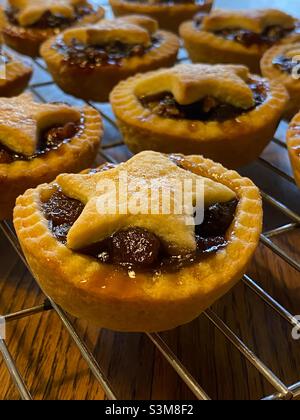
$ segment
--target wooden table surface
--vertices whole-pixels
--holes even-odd
[[[7,330],[7,345],[34,399],[104,399],[105,395],[54,310],[9,323]],[[193,395],[145,334],[122,334],[97,329],[83,321],[72,319],[78,333],[84,340],[107,376],[119,399],[194,399]],[[183,364],[197,380],[212,399],[259,399],[276,392],[257,371],[213,325],[203,314],[191,324],[160,334]],[[292,328],[242,282],[213,306],[213,310],[243,341],[287,386],[300,381],[300,340],[296,341],[291,337]],[[40,304],[45,300],[39,288],[4,236],[0,232],[0,314],[7,314]],[[261,244],[247,273],[275,299],[293,314],[300,314],[300,274],[265,246]],[[250,176],[261,188],[299,214],[299,191],[292,183],[273,171],[260,160],[240,172]],[[105,149],[99,153],[99,163],[107,157],[120,161],[131,156],[125,146],[111,147],[120,141],[120,135],[112,124],[105,120]],[[51,101],[64,100],[73,103],[82,103],[65,95],[53,85],[36,87],[40,83],[50,81],[49,75],[35,64],[34,93]],[[300,242],[299,227],[280,235],[273,241],[300,263]],[[262,155],[264,159],[287,174],[292,175],[286,150],[273,142]],[[11,380],[3,361],[0,356],[0,399],[19,399],[19,395]],[[267,204],[265,210],[265,231],[291,222]],[[284,8],[295,13],[297,1],[273,0],[271,6]],[[286,125],[283,121],[276,137],[284,141]],[[101,104],[99,109],[112,118],[109,105]],[[239,1],[239,7],[255,5],[256,1]],[[232,7],[232,1],[225,0],[217,2],[221,6]],[[270,4],[268,0],[260,3],[262,7]]]

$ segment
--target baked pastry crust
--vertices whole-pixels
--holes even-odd
[[[235,28],[237,27],[246,29],[256,33],[261,33],[266,28],[270,26],[279,25],[284,28],[289,29],[294,25],[295,19],[291,16],[277,9],[268,9],[232,10],[215,9],[210,15],[204,18],[203,23],[203,30],[208,31],[214,31],[231,28]]]
[[[9,61],[9,62],[5,64],[5,78],[0,80],[0,97],[11,97],[20,95],[27,87],[32,76],[33,71],[31,66],[21,61],[14,55],[5,53]]]
[[[288,102],[284,116],[288,119],[291,119],[300,109],[300,79],[295,77],[291,74],[287,72],[281,70],[273,64],[273,60],[277,57],[282,56],[287,56],[291,58],[295,57],[300,58],[300,43],[296,43],[292,44],[277,45],[268,50],[264,55],[261,61],[261,69],[263,76],[275,81],[276,82],[285,86],[289,94],[290,98]],[[296,60],[294,65],[296,66],[299,61]]]
[[[294,116],[294,118],[290,123],[289,128],[287,132],[287,143],[291,162],[294,172],[295,180],[300,189],[300,112]]]
[[[194,21],[188,21],[183,23],[180,27],[180,36],[184,39],[184,43],[190,57],[193,62],[199,62],[215,64],[222,63],[246,65],[252,73],[260,74],[260,60],[262,56],[270,46],[265,44],[255,44],[247,46],[233,40],[229,40],[215,34],[213,31],[231,28],[237,26],[260,34],[267,26],[280,24],[284,28],[288,28],[295,23],[295,19],[288,15],[277,10],[271,9],[235,11],[216,9],[211,14],[204,18],[201,27],[197,28]],[[292,36],[288,34],[287,39]]]
[[[71,66],[64,61],[64,56],[60,51],[52,46],[67,35],[65,34],[49,40],[41,47],[41,54],[48,66],[49,70],[57,84],[66,92],[82,99],[103,102],[107,101],[110,93],[114,86],[119,82],[135,74],[157,69],[163,67],[170,67],[175,63],[179,47],[179,40],[176,35],[169,32],[159,30],[154,34],[160,38],[160,43],[140,56],[125,57],[116,65],[99,65],[91,69],[81,68],[79,65]],[[130,39],[129,25],[133,28],[143,28],[130,23],[125,18],[114,21],[103,21],[98,27],[110,27],[115,34],[116,28],[126,27],[127,31],[122,32]],[[145,22],[142,27],[145,28]]]
[[[98,112],[90,107],[84,107],[81,111],[84,121],[82,131],[68,142],[63,144],[57,149],[51,150],[45,154],[30,160],[18,160],[11,163],[0,163],[0,220],[12,218],[12,213],[15,203],[17,197],[29,188],[33,188],[38,185],[45,182],[51,182],[59,173],[66,172],[78,172],[92,165],[97,153],[103,132],[101,118]]]
[[[140,86],[145,86],[150,79],[150,92],[152,85],[151,80],[160,79],[159,87],[164,88],[163,80],[172,80],[167,74],[175,69],[158,71],[136,76],[120,83],[113,91],[110,96],[110,101],[125,142],[134,154],[143,150],[153,150],[168,153],[180,153],[189,154],[198,153],[221,163],[230,168],[240,167],[249,163],[257,158],[272,138],[286,105],[288,98],[285,88],[279,84],[270,82],[257,76],[250,75],[252,80],[263,81],[269,86],[267,97],[264,103],[234,119],[229,119],[223,122],[213,121],[199,121],[179,119],[175,120],[157,115],[142,105],[136,93]],[[203,75],[203,68],[211,67],[215,70],[215,66],[195,64],[177,66],[185,72],[188,67],[195,67],[195,74]],[[215,84],[210,81],[211,95],[214,96],[218,89],[225,88],[222,77],[218,84],[218,78],[214,75]],[[243,66],[228,66],[232,69],[241,68],[248,72]],[[173,93],[179,86],[174,84]],[[193,85],[190,92],[195,92]],[[224,65],[218,68],[228,67]]]
[[[163,273],[154,278],[153,274],[136,274],[135,279],[130,279],[125,271],[115,266],[106,265],[90,258],[73,252],[55,239],[48,227],[48,223],[41,211],[41,195],[46,194],[51,186],[43,185],[33,190],[29,190],[22,196],[18,198],[14,214],[14,225],[23,250],[32,271],[45,293],[50,296],[67,311],[75,316],[85,318],[98,326],[121,331],[158,331],[170,329],[192,320],[230,289],[244,274],[257,246],[262,227],[262,205],[259,191],[249,179],[243,178],[235,172],[227,170],[222,166],[200,156],[183,157],[187,169],[227,186],[235,192],[239,200],[234,221],[227,234],[228,244],[225,249],[199,263],[184,268],[179,271]]]
[[[156,3],[141,3],[133,1],[115,0],[109,0],[115,16],[122,16],[135,13],[149,16],[158,21],[160,29],[161,28],[178,34],[178,30],[181,23],[187,20],[192,19],[195,14],[200,12],[209,13],[213,5],[213,0],[206,0],[204,4],[189,3],[175,4],[171,2],[170,4]]]
[[[174,180],[182,186],[186,182],[191,182],[194,186],[192,194],[192,202],[204,203],[206,208],[217,203],[225,203],[235,199],[235,193],[222,184],[192,173],[181,168],[168,157],[157,152],[145,151],[133,157],[127,162],[108,171],[102,171],[97,174],[63,174],[57,177],[56,181],[63,193],[68,197],[78,200],[86,206],[79,217],[73,225],[67,235],[67,246],[73,250],[83,249],[93,244],[98,243],[111,236],[116,232],[127,228],[138,227],[155,233],[163,243],[169,254],[180,256],[184,250],[192,252],[197,250],[194,222],[194,207],[187,206],[181,211],[172,211],[178,202],[176,198],[176,186]],[[149,185],[155,180],[155,191],[172,191],[170,202],[169,211],[162,211],[165,207],[161,193],[155,200],[155,205],[162,212],[147,212],[150,214],[138,214],[130,212],[128,205],[139,190],[139,202],[149,203],[151,199],[154,200],[149,189],[141,191],[141,180]],[[115,187],[120,185],[120,178],[126,173],[127,192],[118,201],[118,211],[115,210]],[[99,213],[99,199],[103,198],[108,205],[105,210]],[[104,188],[104,192],[101,196],[101,185],[106,186],[108,182],[114,184],[111,190]],[[197,192],[197,182],[202,184]]]
[[[22,54],[32,57],[39,57],[40,46],[48,39],[56,34],[60,31],[58,28],[48,28],[42,29],[16,25],[11,23],[7,17],[4,8],[0,6],[0,26],[5,43],[10,47]],[[76,25],[93,23],[98,21],[103,18],[105,13],[103,8],[98,7],[96,13],[85,16],[76,23]]]

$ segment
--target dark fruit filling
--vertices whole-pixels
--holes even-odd
[[[215,31],[214,34],[223,38],[240,43],[248,47],[254,45],[265,45],[269,46],[274,44],[289,34],[294,31],[294,27],[289,29],[283,28],[280,26],[269,26],[261,33],[256,33],[248,30],[242,29],[226,29],[219,31]]]
[[[42,204],[43,212],[47,215],[50,225],[55,237],[61,242],[65,242],[67,234],[70,228],[70,224],[74,224],[84,209],[84,205],[78,201],[65,196],[62,192],[58,190],[51,197],[48,201]]]
[[[262,82],[250,81],[249,85],[254,95],[255,103],[254,107],[247,110],[235,107],[229,104],[221,103],[213,97],[207,97],[197,102],[187,105],[182,105],[178,104],[172,94],[168,92],[165,92],[154,95],[141,97],[139,99],[142,105],[153,113],[161,117],[167,118],[206,121],[218,121],[220,122],[236,118],[242,114],[248,112],[264,103],[267,96],[267,86]]]
[[[45,12],[41,18],[36,22],[28,27],[30,28],[43,29],[53,28],[64,29],[75,23],[86,16],[96,13],[95,8],[90,4],[82,4],[80,5],[75,5],[74,7],[75,17],[70,19],[60,15],[54,15],[50,12]],[[10,23],[16,26],[20,26],[17,17],[19,10],[11,7],[6,10],[6,15]]]
[[[102,242],[94,244],[77,252],[97,259],[103,263],[120,265],[128,269],[165,270],[177,270],[200,260],[227,246],[228,242],[226,236],[229,228],[233,222],[238,202],[236,199],[226,203],[218,203],[211,206],[205,211],[203,223],[195,228],[197,248],[193,253],[170,257],[167,253],[160,239],[154,234],[145,229],[137,227],[128,228],[117,232]],[[69,231],[80,215],[84,208],[83,203],[66,197],[58,187],[47,202],[42,203],[42,209],[46,218],[49,222],[49,227],[54,235],[61,243],[66,244]],[[116,165],[104,165],[98,170],[92,170],[91,173],[112,169]]]
[[[56,49],[64,56],[64,62],[71,66],[75,66],[79,67],[92,69],[99,66],[110,65],[118,65],[124,59],[138,56],[142,56],[154,48],[158,47],[160,43],[160,39],[157,37],[152,37],[151,45],[148,47],[138,44],[126,44],[119,41],[115,41],[108,44],[93,46],[85,45],[74,39],[70,45],[66,45],[63,40],[59,40],[54,47]]]
[[[272,64],[277,68],[283,72],[285,72],[289,74],[292,74],[296,66],[298,66],[297,68],[298,68],[297,74],[300,76],[299,71],[299,61],[295,62],[292,57],[288,57],[281,55],[283,56],[278,56],[273,59]]]
[[[35,154],[30,157],[15,153],[11,150],[0,144],[0,164],[8,164],[20,160],[26,160],[28,161],[45,154],[52,150],[56,150],[63,144],[68,142],[82,131],[83,125],[83,121],[76,123],[71,122],[66,124],[63,126],[57,126],[47,129],[40,133],[40,136],[38,148]]]

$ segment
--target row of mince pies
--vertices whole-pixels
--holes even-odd
[[[122,16],[132,14],[146,15],[156,20],[161,28],[177,33],[181,23],[188,20],[192,19],[195,14],[200,13],[209,13],[213,5],[213,0],[109,0],[115,16]]]
[[[253,73],[260,73],[260,60],[262,56],[272,45],[284,42],[293,42],[300,39],[300,32],[299,21],[291,16],[281,11],[273,9],[241,10],[230,10],[216,9],[206,16],[201,15],[197,16],[193,20],[183,23],[180,28],[180,34],[184,41],[185,45],[190,57],[193,62],[202,62],[214,64],[225,63],[247,65]]]
[[[137,73],[171,66],[175,63],[180,44],[176,35],[165,31],[159,30],[156,21],[148,17],[135,15],[113,20],[103,20],[96,24],[70,29],[44,43],[41,49],[41,55],[45,60],[52,75],[57,84],[66,92],[84,99],[99,101],[107,101],[112,88],[121,80],[125,79]]]
[[[238,65],[181,64],[169,69],[165,69],[138,75],[120,83],[111,93],[110,99],[120,130],[127,145],[135,153],[144,150],[153,150],[165,153],[181,153],[185,154],[198,153],[230,168],[236,168],[247,164],[256,159],[273,137],[288,101],[288,95],[284,86],[250,73],[246,67]]]
[[[38,56],[41,44],[51,37],[65,29],[75,25],[94,23],[100,20],[104,15],[104,9],[94,5],[93,1],[87,0],[8,0],[8,6],[0,8],[0,24],[5,43],[12,48],[21,53],[33,57]]]
[[[262,213],[260,194],[253,183],[213,162],[198,156],[185,157],[181,155],[166,156],[155,152],[144,152],[118,167],[108,164],[80,175],[59,175],[55,182],[45,184],[63,172],[78,172],[94,161],[102,131],[100,115],[92,108],[76,109],[63,104],[37,104],[28,93],[16,98],[0,100],[0,151],[1,219],[10,217],[16,197],[21,194],[14,212],[15,228],[30,266],[45,292],[71,313],[91,320],[98,325],[125,331],[150,331],[167,329],[191,320],[235,284],[243,273],[255,250],[261,229]],[[187,180],[204,182],[204,198],[205,210],[203,223],[197,227],[192,224],[193,212],[178,214],[173,205],[174,214],[143,215],[129,214],[122,216],[98,213],[97,200],[98,183],[105,179],[117,181],[120,171],[126,171],[134,188],[153,180],[158,190],[167,187],[172,191],[174,182]],[[193,202],[200,193],[193,189]],[[226,263],[231,269],[223,272]],[[160,209],[162,195],[157,202]],[[129,198],[134,192],[129,189]]]
[[[230,289],[243,275],[259,241],[262,225],[262,205],[259,191],[251,181],[224,167],[200,156],[166,155],[156,152],[144,151],[121,165],[106,165],[77,175],[65,174],[58,176],[55,181],[27,191],[18,198],[14,213],[14,225],[23,250],[33,273],[44,291],[68,312],[78,317],[83,317],[98,326],[121,331],[158,331],[172,328],[192,320]],[[170,212],[139,213],[115,211],[115,205],[121,206],[133,200],[143,203],[149,202],[150,186],[154,183],[158,196],[156,202],[158,208],[163,208],[164,192],[166,188],[170,191]],[[201,224],[193,224],[194,211],[192,206],[182,206],[182,212],[177,211],[176,190],[179,181],[181,186],[188,181],[191,186],[191,201],[205,205],[204,218]],[[99,184],[119,186],[121,174],[125,172],[128,180],[127,200],[113,189],[99,189]],[[103,198],[108,205],[105,212],[101,212],[99,203]],[[197,188],[198,183],[202,185],[202,189]]]
[[[36,103],[31,95],[27,93],[14,98],[0,98],[0,220],[11,218],[16,199],[21,194],[29,188],[33,188],[40,184],[51,181],[59,174],[63,172],[78,172],[88,167],[93,163],[98,152],[100,142],[102,135],[102,127],[101,118],[98,112],[92,108],[87,106],[81,109],[58,103],[48,104]]]
[[[191,321],[233,286],[245,272],[258,243],[262,225],[262,205],[259,191],[251,181],[201,156],[166,155],[153,151],[144,151],[121,165],[106,164],[78,175],[61,174],[52,182],[27,191],[18,198],[14,213],[14,223],[17,234],[29,264],[44,291],[71,314],[88,319],[99,326],[124,331],[155,331],[164,330]],[[102,130],[99,114],[93,109],[77,110],[62,104],[36,105],[30,97],[24,96],[13,99],[3,99],[1,105],[3,120],[0,125],[2,146],[5,161],[0,166],[1,186],[6,179],[5,190],[0,196],[16,197],[15,185],[20,185],[25,190],[24,172],[31,185],[47,182],[45,172],[52,179],[64,170],[77,172],[93,159]],[[163,86],[169,96],[167,112],[196,112],[190,104],[199,103],[200,75],[207,73],[206,85],[210,85],[212,77],[219,82],[221,98],[231,96],[243,107],[252,96],[253,88],[249,92],[248,70],[241,66],[182,65],[174,68],[172,91],[165,80]],[[153,183],[159,193],[156,202],[159,209],[163,207],[163,188],[168,188],[172,200],[169,213],[114,212],[114,198],[119,206],[136,197],[137,188]],[[135,95],[129,106],[124,103],[124,114],[134,114],[132,105],[141,107],[140,121],[148,121],[148,110],[165,109],[166,93],[153,91],[155,71],[145,75],[145,83],[135,84]],[[197,202],[200,193],[205,210],[202,223],[193,225],[194,208],[183,206],[183,212],[176,212],[175,189],[178,182],[190,181],[192,185],[192,201]],[[288,136],[291,155],[299,166],[299,115],[291,124]],[[99,189],[99,183],[112,181],[116,187],[124,170],[129,181],[126,197]],[[98,204],[101,197],[113,205],[110,212],[99,210]],[[141,188],[142,194],[138,196],[139,203],[145,203],[149,197],[148,189]],[[277,93],[277,102],[284,103],[287,98],[283,86]],[[111,97],[114,107],[123,94],[116,95],[117,87]],[[194,185],[200,180],[204,188],[200,192]],[[3,199],[0,208],[7,209],[7,200]],[[164,73],[162,80],[170,78],[170,73]],[[269,92],[265,101],[271,101],[272,96]],[[138,77],[118,85],[125,85]],[[208,104],[215,101],[207,98]],[[229,106],[221,101],[220,106]],[[264,86],[267,91],[273,88]],[[11,116],[5,118],[5,112]]]
[[[65,92],[86,100],[107,101],[112,88],[120,81],[132,75],[173,65],[176,59],[179,47],[179,40],[175,35],[158,29],[157,22],[149,17],[138,15],[132,15],[110,21],[102,20],[97,23],[68,29],[51,38],[42,45],[40,51],[55,81]],[[298,101],[297,84],[291,74],[296,66],[291,55],[296,49],[282,46],[300,40],[299,22],[291,16],[275,9],[265,9],[246,11],[231,11],[218,9],[203,17],[196,17],[194,21],[183,23],[180,32],[193,61],[220,63],[224,62],[247,65],[253,73],[260,73],[260,61],[262,57],[262,73],[270,79],[281,73],[281,77],[277,77],[287,88],[291,97],[284,116],[290,118],[299,110]],[[43,3],[43,8],[49,9],[53,2]],[[26,9],[33,11],[28,5]],[[270,63],[270,57],[275,54]],[[5,36],[5,25],[3,30]]]
[[[12,10],[3,14],[19,30],[13,34],[44,33],[45,39],[54,34],[41,48],[41,52],[58,84],[69,93],[89,99],[106,100],[111,90],[111,103],[126,142],[134,152],[149,149],[157,151],[143,151],[124,164],[116,165],[109,164],[74,175],[93,164],[102,135],[101,117],[95,109],[88,107],[80,109],[63,104],[37,104],[30,95],[0,99],[0,219],[11,218],[16,199],[21,193],[14,210],[14,225],[23,250],[33,273],[46,293],[71,314],[88,319],[99,326],[124,331],[157,331],[172,328],[192,320],[232,287],[244,274],[258,243],[262,227],[262,206],[259,191],[251,181],[201,156],[184,156],[176,153],[200,153],[232,167],[240,166],[256,158],[272,137],[287,104],[288,96],[284,86],[252,74],[242,65],[181,65],[168,69],[155,69],[173,65],[180,45],[176,36],[160,30],[151,18],[133,16],[60,31],[78,22],[78,6],[88,2],[67,1],[24,1],[11,1]],[[174,192],[169,214],[114,213],[113,198],[118,198],[118,205],[123,205],[124,196],[108,196],[105,201],[112,204],[111,213],[101,213],[98,204],[102,197],[99,183],[112,181],[117,187],[122,171],[127,173],[129,188],[126,199],[134,199],[138,187],[154,181],[157,191],[167,190]],[[176,211],[175,190],[178,181],[193,183],[192,200],[204,199],[204,219],[199,225],[193,223],[194,209],[185,206],[181,215]],[[299,167],[299,118],[294,118],[288,134],[288,141],[296,175]],[[149,191],[144,189],[138,201],[144,204],[149,198]],[[114,87],[120,80],[147,70],[155,70],[132,77]],[[157,205],[160,210],[163,206],[163,195],[158,193]],[[37,55],[36,44],[27,47],[31,55]],[[81,19],[94,16],[81,8]],[[200,194],[195,185],[200,181],[204,187]],[[63,17],[58,26],[57,16]],[[66,10],[73,11],[71,19]]]

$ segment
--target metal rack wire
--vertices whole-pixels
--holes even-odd
[[[209,309],[203,314],[224,336],[251,364],[267,381],[275,389],[276,393],[266,398],[268,400],[288,400],[300,397],[300,381],[291,386],[285,385],[277,375],[269,369],[223,321],[213,310]],[[64,311],[47,297],[43,305],[33,307],[14,313],[4,315],[4,321],[9,322],[52,310],[56,312],[61,321],[80,351],[82,356],[95,377],[102,387],[109,400],[116,400],[117,396],[103,370],[99,365],[85,343],[80,337]],[[300,226],[300,216],[284,204],[262,190],[263,200],[288,218],[290,223],[284,225],[271,230],[261,235],[261,242],[296,270],[300,273],[300,263],[287,254],[284,249],[273,242],[274,238],[283,233],[292,231]],[[198,400],[206,400],[210,399],[202,387],[177,357],[160,335],[156,334],[147,334],[149,339],[195,396]],[[246,274],[243,278],[243,283],[267,305],[293,327],[300,327],[292,314],[280,304],[251,277]],[[32,397],[4,340],[0,338],[0,352],[6,365],[10,375],[22,399],[31,401]],[[0,227],[22,261],[29,269],[13,229],[8,222],[1,222]],[[293,178],[261,157],[260,162],[290,183],[296,183]],[[42,101],[47,101],[37,90],[42,87],[52,86],[55,82],[48,81],[41,83],[37,83],[30,86],[31,92]],[[109,114],[105,112],[94,104],[88,104],[97,108],[107,122],[117,128],[116,124]],[[105,145],[101,153],[104,158],[111,161],[115,161],[106,151]],[[122,140],[117,140],[113,144],[109,144],[109,149],[123,145]],[[46,70],[41,60],[36,60],[34,64],[44,71]],[[275,138],[273,142],[285,149],[285,144]],[[183,55],[179,61],[187,60]]]

